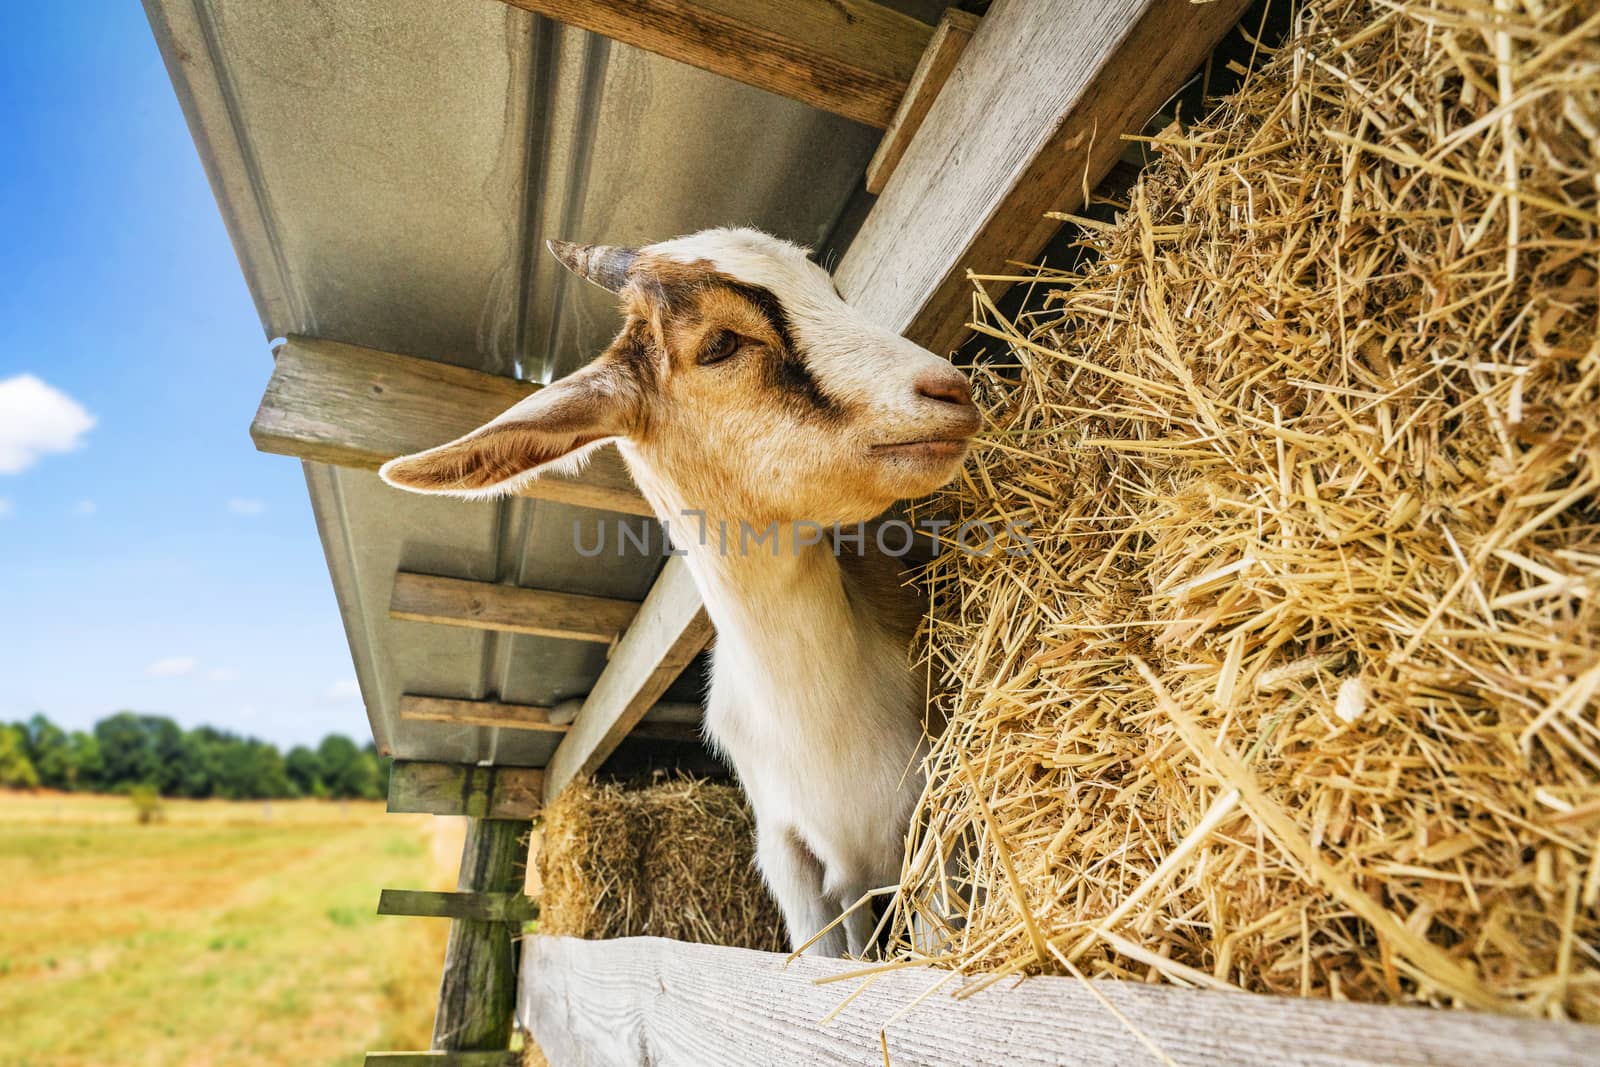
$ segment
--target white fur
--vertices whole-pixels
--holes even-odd
[[[872,889],[897,882],[911,809],[922,788],[923,693],[908,665],[908,648],[883,627],[873,604],[847,599],[840,562],[824,544],[793,554],[794,528],[779,528],[780,550],[775,558],[765,548],[743,555],[731,529],[726,553],[714,528],[702,545],[692,530],[673,525],[716,631],[705,723],[707,734],[734,767],[756,814],[758,865],[786,920],[792,946],[799,949]],[[873,927],[870,907],[864,904],[812,945],[809,952],[829,956],[864,953]],[[663,515],[683,515],[690,507],[643,465],[625,440],[621,447],[646,495]]]
[[[758,830],[757,862],[785,916],[794,948],[804,944],[872,889],[897,882],[911,810],[921,790],[924,698],[920,681],[909,671],[907,647],[881,623],[877,605],[847,597],[840,562],[825,545],[792,554],[792,529],[785,527],[780,553],[724,551],[715,532],[707,544],[685,543],[690,567],[717,630],[706,722],[708,735],[733,764],[753,806]],[[949,363],[867,320],[839,298],[826,271],[808,260],[804,250],[752,230],[714,230],[653,246],[648,250],[687,263],[709,261],[723,274],[767,288],[779,297],[815,376],[827,392],[873,411],[870,435],[879,441],[913,437],[928,418],[910,383],[920,373],[951,373]],[[864,954],[874,927],[871,908],[863,904],[811,946],[816,955]],[[620,445],[648,498],[668,517],[708,502],[682,500],[624,440]]]
[[[638,401],[657,416],[651,436],[616,439],[643,494],[674,531],[717,631],[706,732],[732,763],[755,809],[758,864],[785,917],[792,943],[819,954],[864,953],[872,934],[871,910],[863,905],[827,933],[821,932],[870,890],[897,881],[910,813],[921,789],[924,703],[920,683],[910,671],[904,633],[895,634],[871,589],[848,574],[826,543],[793,552],[797,522],[852,524],[871,518],[901,496],[927,493],[952,475],[978,418],[965,396],[965,379],[945,361],[866,319],[838,296],[827,273],[793,245],[750,230],[714,230],[652,246],[643,251],[684,264],[708,264],[721,275],[768,290],[779,299],[810,376],[828,400],[797,414],[793,395],[770,396],[747,366],[672,366],[671,374],[706,375],[648,388]],[[604,367],[579,372],[529,398],[478,432],[382,468],[386,481],[423,491],[495,496],[566,463],[549,461],[551,449],[617,430],[624,398]],[[439,481],[433,472],[457,470],[498,423],[545,447],[530,468],[484,490]],[[780,550],[739,551],[738,525],[754,513],[784,516]],[[712,533],[705,543],[686,533],[685,515],[704,513]],[[725,548],[717,532],[725,520],[735,543]],[[746,383],[725,393],[720,382]]]

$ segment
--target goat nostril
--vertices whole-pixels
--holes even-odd
[[[965,377],[959,374],[951,375],[928,376],[918,379],[916,383],[916,395],[936,401],[969,407],[972,403],[970,387]]]

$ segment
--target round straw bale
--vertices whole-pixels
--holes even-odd
[[[640,786],[580,781],[566,788],[544,814],[544,842],[537,862],[544,883],[539,932],[595,939],[634,936],[659,936],[688,941],[779,951],[786,947],[781,919],[754,865],[754,822],[741,792],[733,785],[685,778],[675,778]]]

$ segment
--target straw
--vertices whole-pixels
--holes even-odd
[[[676,777],[645,786],[580,781],[568,786],[546,810],[539,862],[543,885],[540,932],[596,939],[631,936],[658,936],[688,941],[780,951],[787,947],[781,920],[753,863],[754,822],[741,792],[733,785]]]
[[[1028,523],[1031,554],[944,555],[929,565],[928,671],[950,725],[935,745],[890,923],[899,954],[978,976],[1069,973],[1356,1000],[1431,1004],[1600,1021],[1600,242],[1600,39],[1594,3],[1312,0],[1298,6],[1292,35],[1199,123],[1150,138],[1155,158],[1114,220],[1080,227],[1081,266],[1023,274],[1047,297],[1005,317],[976,278],[977,331],[992,344],[973,375],[988,427],[961,480],[932,504],[959,522]]]

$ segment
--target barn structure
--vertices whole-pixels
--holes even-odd
[[[1033,258],[1126,149],[1120,135],[1143,126],[1245,12],[1243,0],[460,0],[144,0],[276,360],[251,433],[260,450],[300,458],[376,744],[395,759],[390,810],[470,816],[458,893],[386,892],[379,910],[452,922],[433,1051],[371,1053],[368,1064],[505,1065],[515,1017],[557,1063],[1133,1063],[1159,1049],[1186,1062],[1395,1063],[1593,1062],[1587,1032],[1520,1020],[1046,979],[953,999],[952,974],[908,967],[860,981],[859,966],[642,938],[599,943],[515,935],[534,910],[516,871],[532,819],[573,778],[663,765],[716,774],[717,764],[674,710],[697,700],[710,626],[681,561],[580,553],[574,533],[608,520],[647,537],[655,523],[614,452],[575,478],[548,478],[512,501],[468,504],[403,495],[377,481],[381,462],[457,437],[597,353],[618,325],[608,295],[571,279],[542,251],[545,238],[639,244],[718,224],[750,224],[819,248],[847,301],[941,354],[962,343],[971,306],[969,272],[1004,277],[1008,260]]]

